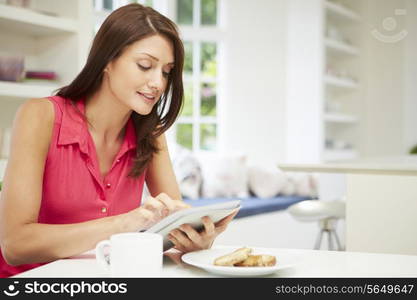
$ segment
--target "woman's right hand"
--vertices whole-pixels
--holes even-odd
[[[127,231],[136,231],[145,230],[149,228],[158,222],[162,219],[175,212],[183,209],[190,208],[190,205],[186,204],[181,200],[174,200],[164,193],[162,193],[155,197],[148,196],[144,204],[137,208],[131,211],[126,214],[127,220]]]

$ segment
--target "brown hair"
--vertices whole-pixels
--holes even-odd
[[[166,90],[149,115],[140,115],[133,110],[132,115],[137,137],[136,152],[133,167],[128,176],[137,177],[143,173],[154,154],[159,151],[156,142],[156,138],[166,131],[175,121],[183,104],[183,87],[182,76],[184,56],[184,49],[176,26],[173,22],[150,7],[145,7],[139,4],[129,4],[114,11],[108,16],[100,28],[95,37],[85,66],[71,84],[58,90],[57,95],[69,99],[74,106],[76,102],[94,94],[100,87],[103,77],[103,72],[108,63],[117,58],[127,46],[141,39],[157,34],[163,36],[172,42],[174,50],[174,56],[175,64],[170,73]]]

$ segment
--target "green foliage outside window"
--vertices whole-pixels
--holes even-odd
[[[201,25],[217,25],[217,0],[201,0],[201,8],[200,13]],[[193,25],[193,12],[194,0],[177,0],[177,23],[180,25]]]
[[[184,85],[184,104],[182,109],[181,116],[192,116],[193,114],[193,87],[191,82],[185,82]]]
[[[216,116],[216,93],[215,84],[207,83],[203,83],[201,87],[201,106],[200,111],[202,116]]]
[[[217,23],[217,0],[201,0],[201,24],[204,25],[216,25]]]
[[[194,106],[193,102],[199,100],[193,98],[195,88],[194,84],[198,84],[200,88],[200,117],[215,117],[217,114],[217,88],[214,82],[217,76],[217,42],[202,41],[200,45],[192,41],[184,41],[185,54],[184,69],[185,78],[184,85],[184,105],[181,114],[182,117],[191,117],[195,116]],[[181,124],[177,124],[176,131],[176,139],[178,143],[187,148],[193,150],[193,146],[205,150],[215,150],[217,131],[217,125],[197,122],[184,123],[185,118]],[[200,12],[200,24],[194,24],[194,10],[195,0],[177,0],[177,25],[183,25],[197,27],[201,25],[206,26],[217,26],[217,0],[200,0]],[[193,145],[193,133],[194,129],[198,131],[200,138],[199,145]],[[200,48],[200,60],[195,66],[193,54],[197,47]],[[190,80],[199,67],[201,78],[198,78],[199,83],[194,80]]]
[[[203,76],[210,77],[216,77],[217,73],[217,47],[216,43],[204,42],[201,45],[201,72]]]
[[[193,23],[193,0],[177,0],[177,23],[181,25],[192,25]]]
[[[192,150],[193,148],[193,125],[191,124],[178,124],[177,127],[177,143],[188,149]]]
[[[184,42],[185,53],[184,68],[184,72],[188,74],[191,74],[193,71],[193,44],[190,42]]]

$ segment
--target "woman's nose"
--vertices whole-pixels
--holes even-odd
[[[164,82],[164,80],[163,76],[161,72],[153,72],[153,73],[149,79],[148,84],[150,88],[155,89],[159,91],[162,90]]]

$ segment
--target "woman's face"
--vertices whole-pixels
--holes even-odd
[[[109,63],[105,70],[105,84],[107,83],[111,93],[116,99],[125,105],[130,109],[141,115],[146,115],[150,113],[153,107],[158,101],[166,89],[171,70],[174,66],[173,45],[169,40],[159,35],[154,35],[138,41],[127,47],[118,58]]]

